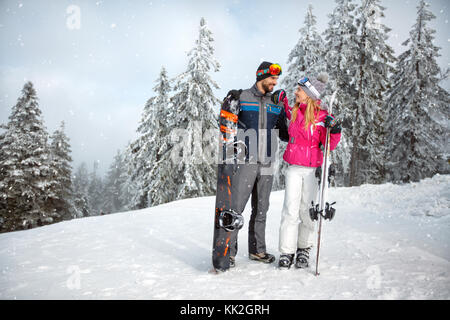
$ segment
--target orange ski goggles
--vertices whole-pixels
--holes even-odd
[[[259,76],[267,74],[269,74],[273,76],[278,76],[282,74],[282,69],[280,65],[278,64],[272,64],[268,69],[260,70],[257,71],[256,75]]]

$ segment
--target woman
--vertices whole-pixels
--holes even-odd
[[[295,93],[295,104],[292,109],[285,98],[284,103],[287,117],[290,121],[289,128],[289,143],[283,157],[289,164],[286,174],[286,185],[285,196],[281,219],[279,245],[280,255],[279,268],[290,268],[293,263],[295,253],[296,257],[295,265],[298,269],[308,267],[309,252],[313,244],[314,223],[309,216],[309,209],[311,202],[316,200],[318,188],[318,181],[315,174],[317,168],[321,166],[323,161],[323,153],[320,146],[325,145],[327,127],[331,127],[330,142],[331,150],[335,149],[340,139],[341,133],[341,128],[334,117],[328,114],[327,107],[320,99],[324,91],[328,77],[325,73],[314,79],[303,78],[298,83],[298,87]]]

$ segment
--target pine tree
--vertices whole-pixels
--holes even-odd
[[[135,185],[135,192],[132,193],[132,197],[130,207],[134,209],[140,209],[148,207],[147,198],[147,194],[149,186],[149,182],[146,178],[146,174],[150,169],[150,164],[154,161],[152,141],[154,123],[156,119],[156,115],[154,102],[154,98],[150,98],[146,103],[140,123],[137,130],[139,137],[129,145],[129,153],[131,156],[129,159],[129,183]]]
[[[330,89],[327,93],[329,94],[337,90],[336,97],[333,106],[333,112],[342,123],[342,134],[340,143],[338,148],[331,153],[332,161],[336,166],[336,182],[339,184],[348,185],[348,175],[350,159],[351,143],[348,139],[351,135],[352,120],[354,113],[352,108],[356,94],[353,78],[356,71],[357,59],[356,51],[357,53],[359,48],[357,30],[354,17],[356,6],[351,0],[336,0],[337,5],[333,11],[329,16],[328,26],[324,33],[325,45],[325,58],[327,69],[330,79]]]
[[[296,92],[298,80],[304,76],[315,77],[320,73],[326,70],[326,66],[324,58],[325,49],[323,40],[316,28],[317,20],[313,13],[313,6],[309,5],[306,13],[303,27],[299,29],[300,37],[297,43],[290,53],[287,62],[288,65],[286,74],[281,83],[285,88],[291,107],[294,103],[294,92]],[[284,173],[288,165],[282,158],[287,144],[283,142],[278,143],[277,162],[274,174],[273,190],[279,190],[285,187]]]
[[[89,176],[88,195],[89,202],[90,208],[90,215],[93,216],[97,215],[101,215],[104,211],[103,206],[102,208],[103,200],[104,188],[102,180],[98,173],[98,168],[99,164],[96,160],[93,165],[93,169]]]
[[[276,191],[283,190],[285,187],[285,172],[288,166],[288,165],[283,159],[284,151],[285,151],[287,147],[287,143],[280,140],[279,142],[278,140],[278,147],[275,159],[277,160],[274,164],[273,183],[272,187],[272,191]]]
[[[400,55],[397,64],[397,71],[392,80],[393,84],[387,103],[388,117],[388,128],[390,135],[386,156],[390,161],[388,167],[391,181],[402,182],[417,181],[423,178],[432,176],[438,173],[443,161],[442,157],[445,138],[449,130],[445,128],[435,119],[436,114],[447,114],[448,120],[448,108],[450,100],[448,92],[439,86],[441,71],[436,61],[439,56],[439,48],[433,44],[435,30],[428,27],[428,22],[435,18],[428,8],[429,6],[425,1],[421,0],[417,8],[417,19],[410,32],[410,37],[402,44],[409,48]]]
[[[384,97],[388,88],[390,72],[393,70],[390,64],[395,61],[392,48],[386,42],[390,29],[381,23],[380,19],[384,17],[384,8],[379,4],[380,0],[363,0],[361,6],[357,8],[357,25],[359,29],[359,49],[357,53],[358,61],[354,80],[357,94],[353,105],[354,115],[352,121],[351,141],[352,145],[349,182],[350,186],[368,182],[375,183],[384,180],[384,166],[385,162],[383,149],[385,148],[384,140],[385,134],[384,130],[385,115],[382,109],[384,105]]]
[[[213,108],[221,103],[213,94],[213,88],[218,89],[219,87],[211,78],[208,73],[212,70],[218,72],[220,65],[213,56],[214,50],[212,45],[213,39],[211,31],[207,27],[206,22],[203,17],[200,22],[199,37],[194,47],[188,54],[189,60],[187,70],[176,78],[174,88],[175,94],[170,100],[176,110],[174,114],[173,121],[169,126],[178,129],[174,132],[179,140],[174,142],[177,146],[171,150],[171,162],[175,167],[174,174],[179,179],[175,182],[179,185],[177,199],[208,195],[212,195],[215,191],[216,183],[216,167],[210,154],[204,151],[210,149],[210,141],[204,141],[203,137],[212,131],[218,129],[217,116]]]
[[[158,94],[149,99],[145,106],[139,126],[137,130],[139,136],[130,146],[131,150],[130,169],[131,174],[130,179],[136,189],[130,204],[132,208],[143,208],[170,201],[175,199],[176,195],[174,188],[165,188],[163,185],[166,180],[171,177],[169,157],[164,157],[171,127],[169,127],[168,122],[173,116],[170,106],[169,95],[171,88],[166,70],[162,67],[159,78],[155,81],[157,85],[152,89]]]
[[[122,186],[124,182],[122,173],[124,170],[124,164],[122,155],[119,149],[118,150],[110,167],[106,177],[105,186],[105,193],[103,199],[103,203],[104,213],[106,214],[118,212],[124,208],[124,204],[120,196]]]
[[[89,193],[88,189],[89,185],[89,175],[86,163],[82,162],[78,167],[73,178],[74,204],[77,209],[78,218],[90,216],[90,212]]]
[[[11,228],[7,223],[9,215],[7,211],[7,202],[8,194],[6,188],[7,187],[6,182],[4,179],[6,172],[4,165],[6,158],[5,147],[6,149],[6,141],[5,141],[7,126],[6,124],[0,124],[0,232],[12,231]]]
[[[59,220],[63,219],[68,220],[76,217],[77,215],[73,202],[72,168],[71,165],[72,159],[70,155],[71,151],[70,146],[69,139],[64,132],[65,128],[64,120],[61,124],[60,128],[55,131],[51,138],[51,143],[50,147],[51,155],[51,166],[52,184],[50,188],[55,197],[50,197],[51,207],[59,217]]]
[[[320,73],[326,70],[326,65],[324,59],[324,43],[316,27],[317,22],[316,18],[313,14],[313,9],[312,5],[309,5],[306,14],[303,27],[299,29],[300,37],[295,47],[293,48],[288,57],[288,66],[286,75],[282,81],[282,83],[288,95],[289,101],[293,101],[294,93],[297,88],[297,84],[299,79],[304,76],[315,77]]]
[[[146,173],[150,181],[147,197],[149,206],[153,206],[175,200],[177,196],[177,189],[174,183],[176,179],[174,175],[175,164],[171,162],[170,155],[170,151],[172,147],[170,133],[172,128],[169,120],[174,118],[174,106],[171,104],[169,95],[172,89],[165,69],[162,68],[159,79],[157,79],[156,86],[152,89],[158,94],[155,98],[155,110],[156,116],[152,140],[154,141],[153,146],[153,160],[150,166],[150,170]]]
[[[49,175],[50,153],[48,145],[48,135],[42,119],[36,92],[31,82],[26,82],[17,103],[13,108],[8,123],[3,127],[7,129],[0,137],[0,215],[5,218],[2,227],[2,231],[10,231],[22,229],[53,222],[52,210],[48,210],[47,198],[52,195],[49,189],[51,183]]]
[[[134,169],[135,168],[134,164],[132,160],[134,158],[131,146],[132,142],[129,142],[123,152],[122,151],[123,157],[123,164],[124,168],[121,173],[120,178],[123,182],[121,185],[119,199],[123,205],[123,210],[127,211],[136,209],[133,202],[133,196],[136,192],[136,188],[132,178]]]

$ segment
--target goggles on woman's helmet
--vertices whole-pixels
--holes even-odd
[[[299,86],[308,88],[316,97],[320,97],[320,94],[314,86],[313,86],[308,77],[302,77],[298,82],[298,84]]]

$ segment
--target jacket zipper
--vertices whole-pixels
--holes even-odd
[[[267,136],[263,138],[263,131],[266,126],[267,128],[267,125],[265,119],[266,112],[263,101],[264,101],[264,96],[261,96],[259,100],[260,100],[260,111],[259,118],[260,122],[259,127],[259,134],[258,141],[259,139],[258,148],[258,157],[259,159],[261,155],[261,159],[258,160],[261,161],[266,158],[267,150],[264,150],[264,145],[267,146],[267,140],[265,144],[264,143],[265,139],[267,139]],[[264,152],[259,152],[261,151],[266,151]]]
[[[313,131],[313,127],[311,123],[310,128],[311,133],[310,138],[310,146],[311,152],[312,150],[312,141]],[[312,152],[309,155],[309,160],[310,166],[312,165],[311,158]]]

